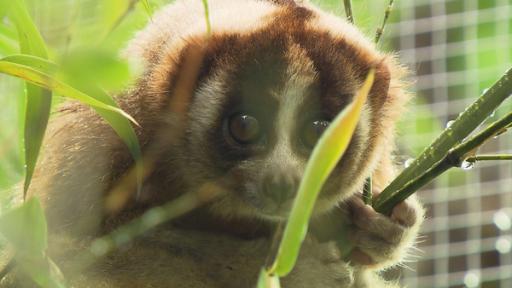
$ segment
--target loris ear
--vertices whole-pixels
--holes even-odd
[[[370,93],[369,103],[372,111],[380,111],[389,99],[389,91],[391,76],[389,64],[385,57],[380,61],[371,66],[375,67],[375,80]]]
[[[408,75],[408,70],[404,67],[400,65],[393,55],[386,55],[378,62],[374,66],[376,70],[376,76],[374,84],[370,93],[369,105],[376,119],[375,124],[381,127],[381,133],[392,133],[396,122],[405,109],[407,103],[411,95],[406,89],[409,82],[403,79]]]
[[[199,78],[203,60],[205,55],[205,43],[197,42],[190,42],[185,48],[181,54],[179,64],[182,68],[178,70],[171,92],[172,94],[169,103],[169,107],[170,111],[184,118],[187,111]]]

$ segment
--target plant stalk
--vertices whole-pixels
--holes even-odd
[[[344,7],[346,15],[348,21],[353,24],[354,23],[354,19],[353,16],[351,0],[344,0]]]
[[[392,10],[394,2],[394,0],[390,0],[387,7],[386,8],[382,24],[381,23],[381,27],[377,28],[375,38],[375,42],[377,45],[383,33],[387,22]]]
[[[444,132],[413,161],[410,166],[403,170],[401,174],[397,177],[384,189],[380,195],[373,200],[373,207],[379,212],[389,212],[391,208],[405,198],[401,191],[405,185],[418,178],[417,175],[422,175],[444,158],[450,149],[462,141],[488,117],[492,114],[495,109],[506,99],[512,94],[512,69],[509,69],[498,81],[463,112],[459,116]],[[415,192],[417,190],[407,192],[408,196]],[[509,123],[505,127],[511,125]]]
[[[479,155],[468,157],[465,161],[472,163],[480,161],[503,160],[512,160],[512,154],[498,154],[496,155]]]
[[[463,143],[456,146],[452,149],[449,150],[447,154],[424,173],[408,182],[401,188],[390,198],[386,201],[374,204],[374,209],[380,213],[389,215],[395,205],[404,200],[422,187],[441,174],[451,168],[456,167],[461,167],[462,163],[469,158],[479,156],[468,156],[478,149],[482,145],[487,141],[502,131],[506,127],[512,123],[512,112],[499,120],[493,123],[483,130]],[[511,155],[504,155],[512,158]]]
[[[368,205],[372,205],[372,195],[373,197],[372,190],[373,190],[372,183],[372,178],[371,176],[367,178],[363,189],[363,193],[362,197],[365,204]]]

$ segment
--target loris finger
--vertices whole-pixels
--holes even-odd
[[[351,217],[352,223],[356,225],[356,227],[368,234],[374,235],[374,237],[381,238],[381,242],[384,241],[390,244],[398,244],[401,240],[405,227],[396,223],[390,218],[373,210],[371,207],[364,204],[361,199],[354,199],[350,201],[349,205],[351,213]]]

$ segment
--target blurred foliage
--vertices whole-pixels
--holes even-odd
[[[136,74],[136,69],[130,69],[127,63],[118,58],[119,53],[136,31],[144,27],[149,18],[148,14],[149,8],[162,6],[167,1],[143,1],[123,0],[107,1],[85,0],[78,1],[64,0],[25,0],[27,6],[48,47],[50,59],[61,67],[60,74],[65,81],[84,88],[89,83],[98,83],[98,86],[110,91],[117,91],[128,85],[132,75]],[[0,119],[1,123],[0,136],[0,191],[20,182],[24,174],[22,140],[23,122],[25,102],[23,81],[0,74],[0,89],[4,92],[0,98]],[[15,27],[2,13],[0,29],[0,58],[19,53],[18,39]],[[63,101],[61,97],[56,97],[52,107]],[[77,83],[77,78],[82,83]]]
[[[63,276],[59,268],[45,255],[45,251],[48,245],[47,232],[47,226],[43,210],[39,201],[35,198],[31,198],[20,206],[7,212],[2,214],[0,218],[0,231],[4,237],[8,239],[16,251],[16,262],[21,269],[26,273],[41,287],[50,287],[61,288],[65,287]]]

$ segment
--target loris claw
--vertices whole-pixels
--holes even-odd
[[[380,269],[385,268],[398,263],[406,257],[408,251],[414,244],[420,226],[423,221],[424,211],[422,207],[416,199],[412,197],[397,205],[389,216],[378,213],[371,206],[364,204],[359,193],[346,200],[346,206],[348,210],[349,231],[348,232],[349,238],[354,246],[347,259],[355,265],[362,265],[369,268]]]

